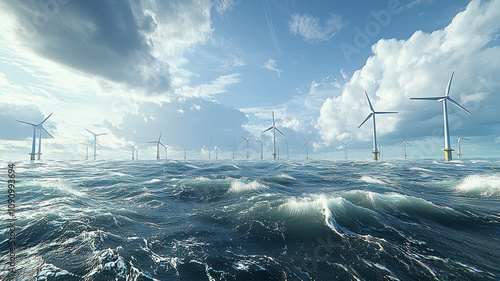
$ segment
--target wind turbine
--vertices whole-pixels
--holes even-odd
[[[409,98],[416,100],[435,100],[438,102],[443,102],[443,107],[444,129],[444,141],[445,147],[443,150],[445,153],[445,160],[448,161],[452,160],[452,151],[455,151],[451,147],[449,133],[448,121],[447,104],[447,100],[453,104],[461,109],[470,115],[473,115],[461,105],[449,97],[450,88],[454,72],[452,72],[449,82],[445,90],[445,96],[436,97],[416,98]]]
[[[246,157],[248,161],[249,158],[249,145],[250,135],[248,138],[240,137],[246,141]]]
[[[260,148],[261,160],[263,160],[263,143],[260,139],[260,138],[257,137],[257,139],[260,143]]]
[[[218,148],[216,145],[214,148],[216,156],[216,160],[218,160]]]
[[[88,155],[89,143],[80,143],[81,145],[85,145],[86,147],[86,160],[88,160]],[[90,145],[94,144],[92,142],[91,141]]]
[[[35,152],[36,142],[36,132],[38,128],[39,134],[39,143],[38,154],[37,160],[40,160],[41,150],[41,137],[42,129],[46,133],[52,138],[54,137],[48,133],[43,126],[43,124],[53,113],[50,114],[50,115],[46,117],[43,121],[38,124],[34,124],[18,120],[15,120],[21,123],[33,126],[34,128],[33,134],[32,151],[29,155],[30,155],[30,161],[34,161],[35,159],[35,155],[37,155]]]
[[[350,145],[350,142],[347,142],[347,143],[343,141],[340,142],[343,144],[344,152],[345,160],[347,160],[347,148],[346,148],[349,143]]]
[[[273,158],[275,161],[276,157],[276,140],[275,136],[276,136],[275,132],[277,131],[282,135],[285,137],[286,137],[275,125],[274,115],[274,111],[272,111],[272,113],[273,125],[269,128],[263,131],[262,133],[264,133],[272,129],[273,129]]]
[[[460,144],[461,140],[469,140],[470,142],[470,139],[464,137],[460,137],[457,131],[457,142],[458,140],[457,149],[457,153],[458,159],[461,159],[462,154],[461,151]]]
[[[287,160],[289,160],[289,142],[285,139],[286,148],[287,152]]]
[[[367,117],[358,127],[358,130],[368,119],[372,118],[373,120],[373,159],[378,161],[379,157],[379,153],[377,144],[376,133],[376,125],[375,116],[378,114],[386,114],[399,113],[397,112],[377,112],[374,110],[367,93],[365,90],[365,94],[368,101],[371,112]]]
[[[136,144],[132,145],[134,146],[129,146],[132,150],[132,160],[134,160],[134,155]]]
[[[404,133],[404,137],[402,141],[395,145],[398,146],[402,144],[403,144],[404,152],[404,159],[408,158],[407,157],[406,149],[406,145],[412,146],[411,144],[407,142],[405,138],[405,134]]]
[[[96,134],[87,129],[85,129],[89,132],[94,135],[94,139],[93,143],[94,145],[94,149],[93,160],[96,160],[97,152],[96,154],[97,142],[97,137],[102,135],[106,135],[106,133]]]
[[[185,146],[182,147],[184,151],[184,160],[186,160],[186,150],[188,146],[189,145]]]
[[[230,148],[232,147],[233,148],[232,151],[232,158],[234,161],[235,157],[235,148],[237,148],[235,144],[235,140],[233,140],[233,144],[227,147]]]
[[[136,160],[140,160],[138,158],[138,153],[139,149],[137,146],[136,153]]]
[[[306,160],[308,160],[308,143],[311,139],[308,140],[306,139],[302,136],[302,138],[303,138],[305,142],[303,146],[303,150],[304,148],[305,146],[306,148]]]
[[[161,143],[159,144],[161,145],[165,148],[166,154],[166,158],[164,159],[168,160],[168,146],[166,146]]]
[[[212,144],[211,146],[212,139],[210,139],[209,145],[204,147],[208,148],[209,154],[209,160],[211,160],[211,150]]]
[[[159,160],[160,160],[160,156],[159,147],[161,144],[164,148],[165,146],[159,141],[161,140],[162,132],[161,132],[159,137],[157,141],[151,141],[146,143],[156,143],[157,149],[157,154],[156,159]]]

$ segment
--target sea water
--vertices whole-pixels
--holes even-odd
[[[435,160],[331,161],[54,161],[16,163],[16,269],[10,280],[500,280],[500,161],[495,159],[444,162]],[[1,278],[6,278],[8,247],[8,214],[2,210]],[[4,206],[7,210],[7,188],[3,188]],[[7,186],[7,172],[0,181]]]

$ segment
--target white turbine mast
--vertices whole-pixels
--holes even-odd
[[[260,139],[260,138],[257,137],[257,139],[260,143],[260,148],[261,160],[263,160],[263,143]]]
[[[443,110],[444,132],[444,144],[445,146],[443,150],[445,153],[445,160],[448,161],[452,160],[452,153],[453,149],[451,147],[449,133],[448,121],[447,104],[447,100],[453,104],[464,111],[470,115],[473,114],[470,112],[461,105],[449,97],[450,90],[453,76],[455,72],[452,72],[449,82],[445,90],[445,95],[437,97],[411,98],[409,99],[418,100],[435,100],[443,103]]]
[[[388,114],[399,113],[397,112],[376,112],[373,107],[367,94],[365,90],[365,94],[368,101],[371,112],[367,117],[358,127],[358,130],[368,119],[372,118],[373,120],[373,152],[372,150],[374,160],[378,160],[379,158],[379,152],[377,144],[376,131],[376,125],[375,116],[378,114]]]
[[[272,126],[262,132],[263,133],[264,133],[272,129],[273,131],[273,159],[276,160],[276,131],[277,131],[282,135],[285,137],[287,137],[276,127],[274,117],[274,111],[272,111],[272,119],[273,121]],[[279,148],[279,145],[278,146]]]

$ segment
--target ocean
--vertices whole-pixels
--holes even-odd
[[[500,280],[500,159],[445,161],[409,160],[360,161],[174,161],[52,161],[15,163],[15,273],[8,275],[9,235],[8,222],[13,219],[7,213],[7,162],[1,161],[3,173],[1,177],[3,198],[0,279],[7,280],[364,280]]]

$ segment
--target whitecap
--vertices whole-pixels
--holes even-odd
[[[366,182],[366,183],[381,184],[385,184],[385,182],[379,179],[364,175],[364,176],[361,177],[360,180]]]
[[[470,175],[465,178],[457,185],[456,190],[459,192],[474,196],[485,197],[493,197],[495,198],[500,197],[500,175],[480,175],[476,174],[474,175]]]
[[[145,184],[149,184],[163,181],[160,179],[152,179],[143,183]]]
[[[231,185],[228,191],[229,192],[237,193],[242,192],[256,190],[266,188],[266,186],[262,184],[255,180],[251,182],[246,182],[238,180],[231,182]]]

